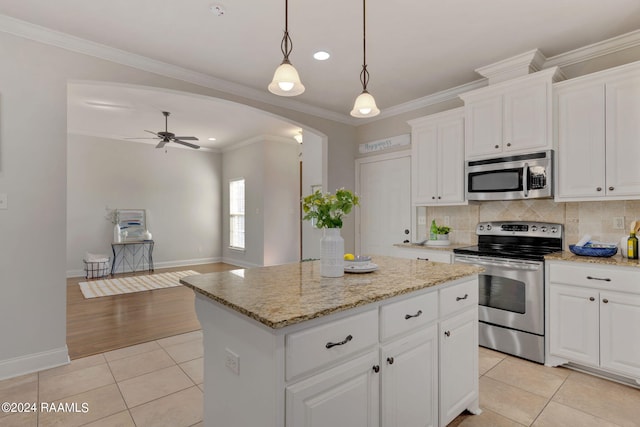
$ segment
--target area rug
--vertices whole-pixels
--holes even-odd
[[[87,299],[105,296],[145,291],[149,290],[181,286],[179,280],[183,277],[200,274],[195,271],[189,270],[187,271],[170,272],[150,275],[145,275],[126,277],[114,279],[97,280],[79,283],[80,288],[85,298]]]

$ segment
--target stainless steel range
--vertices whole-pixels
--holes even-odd
[[[534,222],[482,222],[477,225],[478,245],[454,249],[455,262],[467,263],[485,267],[485,272],[479,276],[479,345],[544,364],[544,255],[563,249],[563,228],[562,224]]]

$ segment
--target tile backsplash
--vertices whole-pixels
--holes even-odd
[[[628,235],[631,222],[640,219],[640,200],[624,201],[582,202],[559,203],[549,199],[538,199],[536,200],[500,201],[472,203],[465,206],[451,206],[418,208],[417,217],[426,216],[426,226],[420,226],[418,230],[418,240],[428,238],[429,225],[434,218],[438,225],[444,225],[446,216],[452,229],[450,237],[453,244],[477,244],[475,229],[477,222],[514,220],[537,221],[560,223],[565,225],[565,249],[568,249],[568,245],[576,242],[585,234],[591,235],[593,240],[618,243],[622,236]],[[614,229],[614,218],[624,217],[624,229]]]

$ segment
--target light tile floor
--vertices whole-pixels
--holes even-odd
[[[0,412],[0,427],[86,426],[97,427],[179,427],[202,426],[203,401],[202,334],[198,331],[75,360],[69,365],[0,382],[0,402],[30,402],[77,403],[79,411],[83,402],[88,405],[87,413],[35,413],[9,414]],[[550,368],[486,349],[479,348],[480,386],[480,403],[483,413],[477,416],[463,414],[451,423],[448,427],[519,427],[523,426],[544,427],[615,427],[640,426],[640,390],[564,368]]]

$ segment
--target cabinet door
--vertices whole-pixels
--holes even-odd
[[[439,168],[437,155],[438,133],[438,127],[436,122],[431,124],[418,126],[412,129],[412,151],[413,205],[424,205],[436,203],[438,194],[437,172]]]
[[[555,97],[557,118],[556,129],[558,143],[557,180],[557,199],[605,197],[605,127],[604,84],[589,84],[579,86],[566,86],[558,89]]]
[[[640,296],[601,291],[600,296],[600,353],[601,367],[640,379],[640,328]]]
[[[378,351],[372,351],[365,355],[307,379],[286,387],[286,427],[325,427],[330,426],[379,427],[379,388],[380,374],[374,371],[373,367],[378,366]]]
[[[438,419],[437,390],[438,381],[437,340],[437,329],[435,325],[416,333],[395,341],[388,345],[383,347],[381,354],[382,393],[381,400],[382,425],[386,427],[420,427],[437,426]]]
[[[550,286],[550,299],[549,303],[550,311],[549,323],[550,327],[550,354],[565,358],[569,360],[593,366],[599,366],[599,323],[598,290],[552,284]]]
[[[635,76],[625,76],[611,82],[606,82],[606,189],[608,197],[640,196],[640,77],[634,72]]]
[[[465,158],[490,157],[501,153],[502,149],[503,134],[502,121],[502,96],[489,97],[489,98],[470,101],[465,101]]]
[[[439,403],[440,409],[439,420],[441,426],[445,426],[478,398],[478,324],[477,320],[478,312],[477,308],[473,308],[442,322],[439,329],[440,361],[440,388]]]
[[[547,92],[550,83],[544,82],[539,82],[508,89],[504,95],[504,127],[503,152],[529,152],[533,150],[543,150],[552,146],[549,129],[548,116],[550,99]]]
[[[462,113],[458,116],[440,123],[438,129],[438,158],[437,162],[438,180],[438,204],[459,203],[463,203],[465,198],[464,189],[464,181],[465,177],[464,168],[464,117]]]

